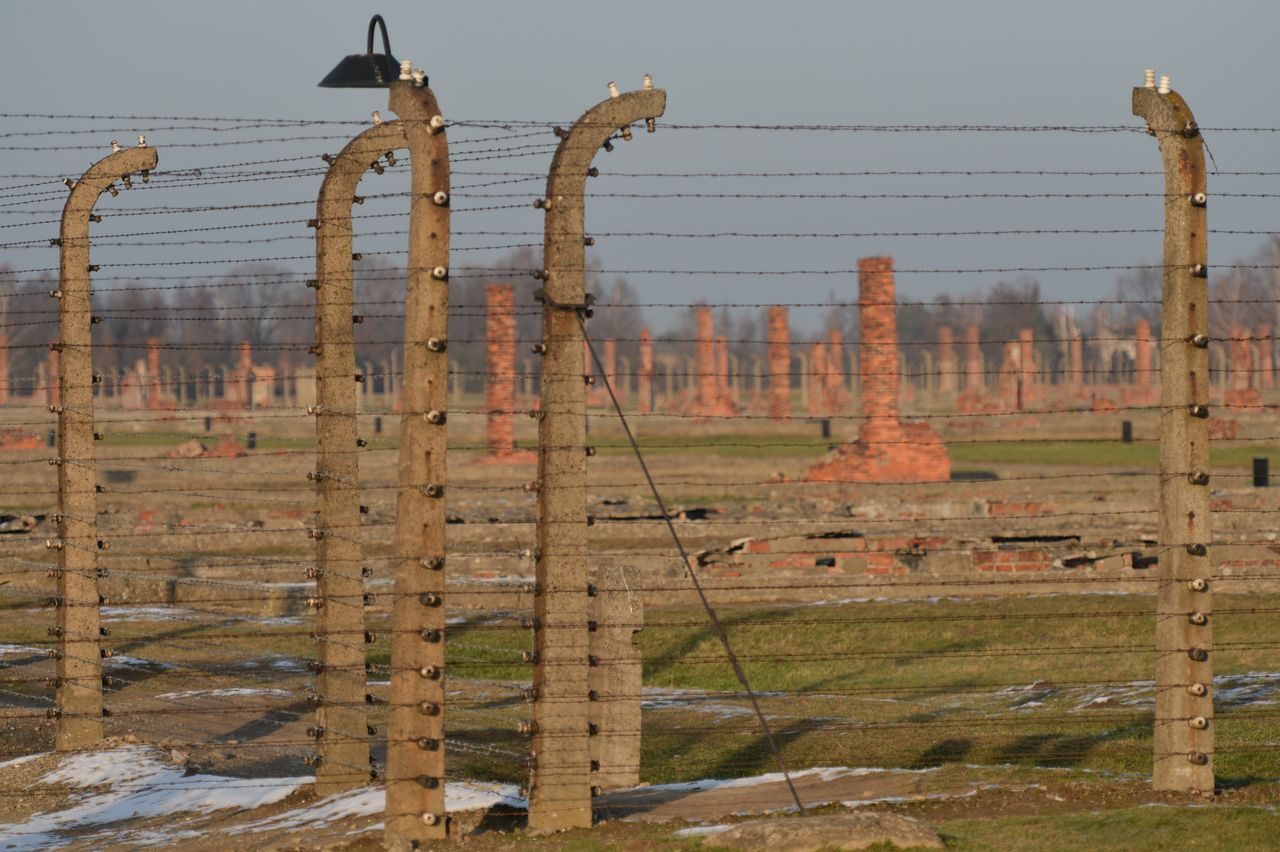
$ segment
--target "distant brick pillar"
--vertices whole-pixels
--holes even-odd
[[[1134,384],[1143,387],[1149,387],[1154,385],[1154,380],[1152,358],[1152,345],[1150,323],[1144,319],[1138,319],[1135,324],[1135,369]]]
[[[957,390],[956,360],[953,329],[949,326],[941,326],[938,331],[938,346],[936,366],[937,370],[937,390],[942,393],[953,393]]]
[[[1274,365],[1272,349],[1272,325],[1264,323],[1257,325],[1255,332],[1256,339],[1255,344],[1256,355],[1255,362],[1257,366],[1256,387],[1263,389],[1268,389],[1274,386]]]
[[[1002,404],[1009,410],[1021,410],[1021,395],[1019,391],[1019,372],[1018,363],[1020,356],[1020,349],[1017,341],[1005,341],[1002,346],[1002,356],[997,381],[997,392],[1001,399]]]
[[[787,419],[791,417],[791,384],[790,367],[791,353],[788,314],[788,309],[783,306],[770,306],[768,310],[768,346],[767,355],[769,382],[769,394],[768,413],[772,419]]]
[[[1069,355],[1069,366],[1070,374],[1068,378],[1069,385],[1075,389],[1080,389],[1084,383],[1083,339],[1081,334],[1077,331],[1070,340]]]
[[[844,391],[845,375],[843,338],[840,329],[830,329],[827,335],[825,386],[828,413],[838,413],[843,409],[847,399]]]
[[[827,371],[826,362],[826,348],[824,343],[820,341],[810,344],[809,364],[804,379],[808,388],[808,409],[810,416],[820,416],[826,413],[826,398],[824,380]]]
[[[640,332],[639,347],[639,369],[637,377],[637,391],[639,398],[639,411],[646,414],[652,412],[653,406],[653,386],[654,364],[651,334],[647,328]]]
[[[724,337],[717,337],[716,342],[716,358],[714,367],[716,383],[716,398],[717,406],[721,408],[732,405],[729,385],[730,381],[730,366],[729,349],[727,341]]]
[[[241,342],[239,361],[235,376],[236,394],[235,401],[247,408],[252,408],[252,352],[251,343],[247,340]]]
[[[980,333],[978,324],[971,324],[966,327],[964,335],[964,352],[965,390],[970,393],[982,393],[985,389],[984,365],[980,342]]]
[[[697,306],[695,310],[696,333],[697,399],[699,413],[706,414],[714,413],[717,401],[715,369],[716,360],[716,350],[713,309],[708,306]]]
[[[45,393],[46,405],[60,405],[60,384],[59,351],[50,349],[48,360],[48,366]]]
[[[6,404],[9,400],[9,361],[7,343],[7,335],[0,333],[0,404]]]
[[[1240,326],[1233,326],[1230,331],[1230,338],[1228,350],[1229,378],[1229,388],[1233,390],[1244,390],[1250,388],[1250,375],[1252,371],[1252,354],[1248,331]]]
[[[159,339],[150,337],[147,342],[147,408],[153,410],[164,408],[163,391],[160,374]]]
[[[862,422],[856,442],[843,444],[809,470],[809,479],[815,481],[858,482],[926,482],[945,481],[950,478],[950,464],[945,445],[926,423],[903,423],[900,419],[900,373],[892,260],[889,256],[859,259],[859,297],[862,350],[859,361],[861,389]]]
[[[486,391],[488,456],[481,461],[491,463],[532,463],[537,461],[535,452],[516,450],[514,432],[514,412],[516,401],[517,378],[515,365],[516,331],[514,286],[506,284],[490,284],[485,287],[486,307]]]
[[[1032,329],[1022,329],[1019,333],[1019,384],[1023,408],[1032,403],[1038,396],[1037,382],[1038,370],[1035,360],[1035,350],[1034,333]]]

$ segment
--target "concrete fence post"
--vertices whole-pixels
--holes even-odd
[[[1207,283],[1206,176],[1202,141],[1194,117],[1182,97],[1168,88],[1166,79],[1158,90],[1154,85],[1133,89],[1133,113],[1143,118],[1158,140],[1165,170],[1165,218],[1162,327],[1159,522],[1159,576],[1156,635],[1156,695],[1153,784],[1156,790],[1207,791],[1214,790],[1214,731],[1212,685],[1210,559],[1211,517],[1209,493]]]
[[[412,175],[405,312],[403,381],[395,544],[395,574],[392,629],[385,838],[390,847],[401,848],[445,837],[449,831],[445,810],[445,558],[446,408],[449,401],[447,339],[450,220],[449,204],[450,174],[445,124],[432,89],[405,81],[391,83],[390,106],[404,123]]]
[[[364,570],[359,532],[361,521],[357,423],[358,385],[371,379],[357,370],[354,338],[353,239],[351,214],[357,186],[366,172],[388,152],[405,146],[404,130],[398,121],[375,126],[355,136],[331,162],[318,195],[316,218],[316,279],[309,283],[316,288],[317,320],[316,357],[316,404],[309,409],[316,419],[317,458],[315,472],[309,476],[316,482],[318,516],[312,537],[316,539],[316,596],[310,600],[316,608],[317,673],[316,678],[316,725],[310,732],[317,740],[316,789],[322,796],[365,784],[370,780],[370,752],[366,703]]]
[[[540,832],[592,825],[588,662],[589,655],[586,490],[586,403],[584,339],[577,311],[586,309],[584,189],[595,154],[623,128],[630,137],[630,124],[663,114],[666,94],[646,83],[646,89],[618,94],[592,107],[562,136],[550,169],[543,207],[545,214],[543,288],[537,292],[543,303],[543,355],[539,436],[534,685],[533,720],[533,775],[530,787],[529,828]]]
[[[51,344],[51,360],[57,358],[57,393],[48,404],[58,416],[57,455],[49,461],[58,468],[57,538],[45,543],[58,552],[56,607],[57,664],[55,745],[58,750],[72,750],[93,745],[102,738],[104,717],[98,554],[106,545],[98,535],[93,386],[97,378],[93,370],[89,227],[98,198],[108,189],[116,195],[115,181],[131,186],[132,174],[155,168],[159,156],[140,139],[140,147],[116,151],[90,167],[72,187],[61,218],[59,289],[50,294],[59,300],[60,341]]]
[[[590,754],[593,786],[601,790],[635,787],[640,781],[642,673],[642,655],[633,638],[643,626],[643,603],[639,590],[620,566],[606,566],[597,571],[595,596],[591,598],[589,612],[589,673],[588,677],[589,723],[595,725],[596,735],[590,738]]]

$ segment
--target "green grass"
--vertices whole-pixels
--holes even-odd
[[[723,607],[719,614],[791,766],[858,765],[916,768],[953,764],[1039,766],[1137,773],[1150,772],[1152,721],[1149,689],[1129,683],[1153,679],[1154,597],[1137,595],[1064,595],[1051,597],[954,600],[912,603],[868,602],[816,607]],[[645,686],[674,690],[723,693],[690,705],[677,693],[674,706],[646,711],[642,762],[645,781],[660,782],[772,772],[772,758],[716,636],[699,608],[650,608],[638,640],[643,653]],[[1280,594],[1217,595],[1215,671],[1220,676],[1275,670],[1273,648],[1280,644]],[[495,681],[528,681],[532,669],[518,655],[533,646],[529,630],[508,624],[474,623],[450,628],[449,670],[457,677]],[[1264,705],[1218,708],[1218,777],[1236,780],[1274,776],[1274,717]],[[473,723],[458,715],[459,735],[484,738],[494,731],[492,714]],[[528,711],[515,699],[494,702],[488,710],[508,713],[511,726]],[[369,651],[369,661],[386,666],[390,650],[381,642]],[[1095,707],[1089,701],[1105,694],[1112,699]]]
[[[947,448],[953,464],[1020,464],[1111,467],[1154,469],[1158,467],[1159,449],[1155,442],[1138,442],[1127,444],[1121,442],[1084,440],[1080,441],[1038,441],[951,443]],[[1275,446],[1263,444],[1231,445],[1211,447],[1211,463],[1216,468],[1248,468],[1253,457],[1279,455]]]
[[[940,827],[948,849],[965,850],[1015,849],[1031,852],[1071,849],[1114,850],[1254,850],[1273,849],[1280,832],[1280,815],[1273,807],[1233,807],[1219,805],[1203,807],[1133,807],[1089,813],[966,819],[947,822]]]

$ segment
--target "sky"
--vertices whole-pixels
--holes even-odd
[[[1160,262],[1160,198],[664,198],[659,195],[912,195],[1160,193],[1157,143],[1143,133],[811,131],[693,128],[687,125],[949,125],[1141,127],[1130,111],[1131,89],[1149,66],[1167,75],[1192,106],[1220,172],[1280,171],[1280,134],[1224,128],[1280,128],[1280,104],[1268,64],[1280,20],[1275,2],[758,2],[378,2],[78,2],[0,2],[0,60],[6,81],[0,135],[0,262],[19,270],[56,267],[56,253],[33,242],[54,235],[64,192],[58,182],[143,132],[160,153],[160,173],[146,189],[102,202],[106,219],[94,236],[236,224],[234,245],[97,245],[94,260],[119,275],[222,274],[247,257],[272,257],[304,273],[313,235],[303,228],[322,177],[321,152],[335,152],[379,109],[390,116],[382,90],[321,90],[315,84],[344,54],[362,52],[370,14],[387,18],[393,54],[425,68],[448,121],[454,165],[454,266],[498,263],[506,245],[541,242],[542,213],[530,203],[541,194],[555,139],[544,127],[497,130],[472,124],[490,119],[567,124],[607,94],[606,83],[637,89],[646,72],[669,94],[660,127],[595,158],[603,174],[589,185],[588,232],[844,234],[838,237],[598,237],[595,257],[606,270],[677,270],[679,274],[629,272],[626,279],[651,302],[742,304],[856,299],[856,259],[886,253],[895,258],[901,300],[971,293],[1021,273],[920,271],[1135,265]],[[1210,227],[1226,230],[1280,230],[1278,198],[1236,198],[1226,193],[1280,194],[1280,176],[1210,175]],[[1116,271],[1034,272],[1048,298],[1085,301],[1109,294]],[[795,172],[939,171],[1148,171],[1139,175],[865,175],[784,177]],[[404,218],[359,221],[357,247],[372,252],[402,249]],[[1221,265],[1254,253],[1263,235],[1214,234],[1210,262]],[[1036,229],[1144,230],[1123,234],[856,236],[868,234]],[[286,203],[292,206],[197,213],[145,213],[154,207]],[[310,119],[334,123],[280,128],[184,119]],[[371,194],[407,189],[406,168],[361,184]],[[249,175],[239,163],[288,157],[307,158],[253,169],[306,169],[304,174]],[[365,213],[404,213],[404,197],[366,204]],[[245,178],[206,186],[200,181],[217,172]],[[115,264],[177,262],[188,266],[115,268]],[[101,118],[21,118],[24,112]],[[795,313],[801,327],[819,314]]]

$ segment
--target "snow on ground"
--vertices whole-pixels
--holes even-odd
[[[718,789],[742,788],[772,783],[782,783],[785,779],[781,771],[754,776],[732,779],[703,779],[695,781],[648,785],[644,789],[648,791],[699,792]],[[815,776],[824,783],[843,778],[886,773],[921,774],[937,771],[933,768],[919,769],[893,769],[858,767],[816,767],[808,769],[795,771],[789,773],[792,780],[811,776]]]
[[[310,805],[240,826],[228,832],[234,834],[323,827],[342,819],[365,817],[381,814],[385,808],[385,796],[383,788],[365,788],[336,794]],[[517,786],[509,784],[470,782],[449,782],[445,787],[446,811],[453,813],[486,809],[500,804],[522,809],[527,807],[527,801],[519,795]]]
[[[225,809],[251,809],[279,801],[313,779],[306,777],[246,779],[204,774],[186,774],[185,770],[164,760],[162,752],[146,746],[127,746],[119,748],[65,756],[57,769],[36,780],[35,784],[64,785],[89,791],[74,794],[59,810],[34,815],[23,823],[0,825],[0,847],[9,850],[32,850],[52,848],[72,841],[67,832],[88,830],[122,820],[189,814],[208,814]],[[116,827],[111,841],[121,843],[146,843],[147,839]],[[170,843],[176,835],[164,834],[163,843]]]
[[[290,697],[295,694],[285,689],[234,687],[217,689],[184,691],[158,694],[154,696],[155,699],[164,700],[201,699],[225,697],[257,696],[272,697]]]
[[[38,654],[42,656],[47,655],[47,649],[44,649],[28,646],[9,644],[0,644],[0,657],[27,654]]]

